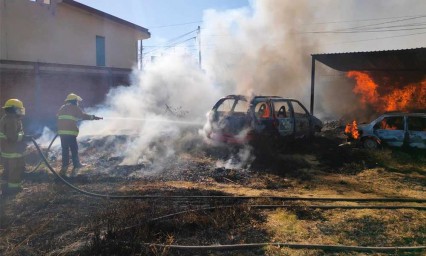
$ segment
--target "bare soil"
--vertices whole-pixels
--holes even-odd
[[[231,164],[242,160],[237,156],[241,149],[213,146],[189,140],[180,146],[179,153],[165,159],[149,159],[134,165],[120,165],[122,157],[117,156],[117,148],[126,141],[126,137],[80,138],[80,156],[88,165],[67,180],[80,189],[103,194],[126,195],[155,195],[161,197],[141,200],[118,200],[94,198],[82,194],[58,182],[45,166],[25,176],[24,190],[16,196],[1,199],[0,255],[359,255],[359,253],[286,248],[277,246],[268,246],[257,249],[226,251],[175,251],[168,248],[155,247],[151,244],[206,245],[265,243],[291,243],[360,246],[426,246],[426,211],[413,209],[313,209],[306,206],[313,205],[397,205],[426,206],[424,203],[383,203],[282,201],[265,198],[257,199],[207,199],[170,198],[170,196],[197,196],[201,195],[311,197],[364,198],[403,198],[426,199],[426,152],[422,151],[384,148],[376,151],[368,151],[346,143],[340,126],[323,130],[312,142],[300,141],[288,144],[279,150],[266,147],[256,151],[256,158],[250,162],[237,165]],[[31,171],[39,160],[34,148],[28,147],[27,170]],[[49,160],[57,170],[59,163],[59,150],[54,148],[49,155]],[[272,205],[286,205],[286,208],[260,209],[249,205]],[[424,251],[406,253],[406,255],[424,255]],[[365,252],[361,255],[385,255]],[[165,215],[182,212],[169,217]]]

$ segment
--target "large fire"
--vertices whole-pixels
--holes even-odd
[[[360,100],[364,107],[369,106],[373,107],[375,111],[379,112],[394,111],[407,111],[417,109],[422,109],[426,108],[426,79],[420,82],[403,85],[399,85],[398,87],[393,86],[393,87],[386,84],[378,85],[368,73],[356,71],[349,71],[346,76],[356,79],[356,84],[353,90],[354,93],[360,96]]]

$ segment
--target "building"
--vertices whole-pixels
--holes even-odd
[[[137,66],[142,49],[142,40],[150,38],[150,32],[145,28],[72,0],[0,0],[0,100],[2,105],[9,98],[18,98],[23,100],[27,110],[27,119],[33,125],[39,126],[44,122],[52,123],[55,118],[56,112],[68,93],[73,92],[82,96],[84,106],[93,106],[102,101],[110,88],[119,85],[129,85],[131,69]]]

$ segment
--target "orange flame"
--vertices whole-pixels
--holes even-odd
[[[379,93],[378,89],[379,85],[373,81],[372,77],[369,74],[357,71],[349,71],[346,76],[356,79],[356,84],[353,90],[354,93],[360,96],[360,100],[364,107],[367,105],[372,106],[375,110],[380,112],[391,111],[407,111],[413,109],[421,109],[426,107],[426,79],[418,83],[409,84],[399,88],[385,88],[385,92]]]
[[[351,123],[353,124],[347,124],[345,128],[345,134],[346,134],[352,138],[354,139],[358,139],[359,137],[359,133],[357,123],[355,120]]]

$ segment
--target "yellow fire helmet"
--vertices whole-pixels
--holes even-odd
[[[82,101],[82,98],[79,96],[73,93],[69,93],[65,100],[66,101],[70,101],[74,100],[78,101]]]
[[[17,99],[10,99],[6,101],[4,107],[3,105],[4,110],[6,108],[15,108],[17,113],[17,114],[21,115],[25,115],[25,109],[23,105],[23,102]]]

